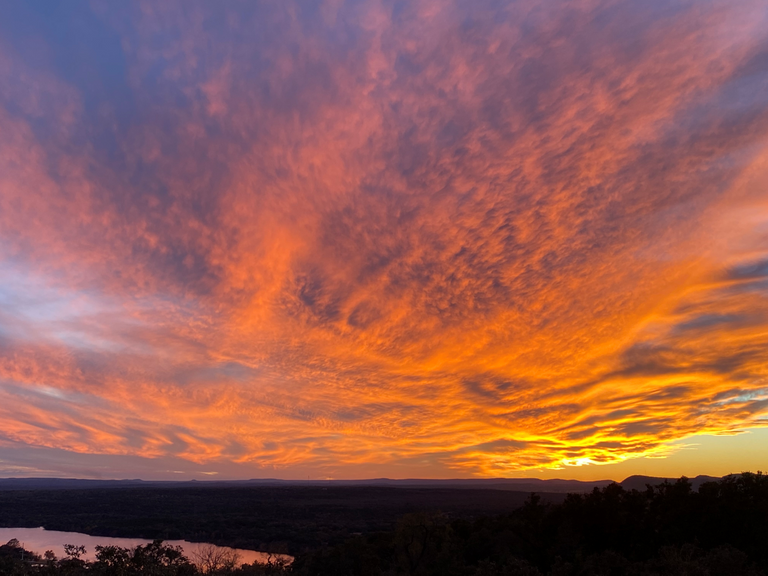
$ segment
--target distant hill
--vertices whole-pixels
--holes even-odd
[[[347,486],[370,486],[393,487],[422,488],[480,489],[506,490],[523,492],[560,493],[582,493],[591,491],[595,487],[603,487],[611,484],[613,480],[604,480],[587,482],[574,480],[522,478],[458,479],[394,479],[380,478],[378,479],[354,480],[337,480],[318,482],[317,485]],[[301,485],[307,485],[306,481]]]
[[[679,478],[666,478],[637,475],[632,475],[619,483],[625,490],[645,490],[647,485],[656,486],[665,482],[674,483]],[[699,475],[694,478],[689,478],[692,485],[693,490],[697,491],[701,485],[707,482],[719,481],[722,478],[703,475]]]
[[[553,479],[546,480],[531,478],[450,479],[392,479],[384,478],[357,480],[299,480],[257,479],[226,481],[209,480],[169,481],[148,481],[137,479],[111,480],[51,478],[0,478],[0,490],[24,490],[99,489],[145,487],[269,487],[356,487],[427,488],[458,489],[480,489],[559,494],[589,492],[596,488],[601,488],[615,482],[611,480],[587,481]],[[619,483],[625,489],[645,490],[647,485],[657,485],[667,481],[673,482],[677,479],[636,475],[627,478]],[[701,475],[691,479],[694,490],[698,490],[699,486],[705,482],[715,481],[720,478]]]
[[[0,478],[0,490],[40,490],[63,489],[106,488],[121,488],[151,484],[138,479],[132,480],[103,480],[81,479],[51,478]]]
[[[492,479],[391,479],[383,478],[359,480],[298,480],[258,479],[227,481],[206,480],[174,481],[146,481],[138,479],[112,480],[45,478],[0,478],[0,490],[100,489],[138,487],[245,487],[251,486],[288,487],[292,486],[363,487],[481,489],[506,490],[524,492],[566,493],[573,492],[581,493],[590,491],[596,487],[603,487],[611,484],[613,480],[604,480],[588,482],[555,479],[545,480],[531,478],[509,479],[502,478]]]

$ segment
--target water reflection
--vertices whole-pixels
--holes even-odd
[[[47,550],[51,550],[60,558],[64,556],[64,544],[85,545],[86,553],[82,558],[90,561],[95,560],[95,549],[97,545],[106,546],[110,545],[129,548],[150,543],[150,540],[134,538],[121,538],[94,536],[79,533],[49,530],[38,528],[0,528],[0,545],[5,543],[14,538],[26,549],[41,555]],[[280,558],[288,562],[292,560],[291,556],[279,554],[270,554],[258,551],[216,546],[215,549],[229,552],[234,550],[239,556],[238,564],[250,564],[254,562],[266,563],[270,558],[274,560]],[[192,560],[201,551],[201,547],[210,547],[210,544],[196,543],[180,540],[168,540],[163,543],[174,546],[181,546],[185,555]]]

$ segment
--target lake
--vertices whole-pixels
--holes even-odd
[[[4,544],[14,538],[27,550],[43,555],[45,551],[52,550],[58,558],[64,557],[64,544],[82,545],[86,547],[86,554],[82,559],[95,560],[95,549],[97,545],[106,546],[110,545],[129,548],[150,543],[152,541],[135,538],[121,538],[94,536],[79,533],[48,530],[40,528],[0,528],[0,545]],[[265,563],[270,559],[281,558],[289,562],[294,558],[290,556],[281,554],[270,554],[258,551],[216,546],[216,549],[228,551],[234,550],[239,556],[238,564],[258,562]],[[196,543],[180,540],[166,540],[164,544],[182,547],[185,554],[190,560],[194,560],[196,551],[202,546],[210,547],[210,544]]]

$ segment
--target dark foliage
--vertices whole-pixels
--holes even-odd
[[[257,576],[274,576],[287,574],[289,569],[280,562],[237,566],[233,563],[225,562],[215,566],[203,563],[193,563],[185,556],[180,548],[163,544],[159,539],[146,545],[132,548],[125,548],[114,546],[97,546],[95,562],[82,560],[85,550],[83,546],[69,545],[65,546],[66,558],[58,559],[48,551],[44,558],[25,550],[14,540],[0,547],[0,575],[15,576],[47,575],[56,576],[198,576],[206,575]]]
[[[582,495],[571,495],[561,504],[544,504],[534,495],[519,509],[509,514],[466,521],[431,515],[411,515],[403,519],[396,530],[349,539],[346,543],[300,556],[292,567],[295,574],[318,576],[353,576],[403,574],[431,576],[549,575],[553,576],[626,575],[754,576],[768,573],[768,479],[765,475],[745,473],[702,485],[696,493],[687,478],[638,491],[625,490],[617,484]]]

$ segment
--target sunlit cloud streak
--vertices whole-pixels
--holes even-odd
[[[21,446],[134,462],[138,456],[165,468],[251,476],[352,475],[498,475],[670,453],[674,442],[697,433],[729,433],[766,424],[768,409],[768,205],[764,193],[768,172],[768,15],[761,1],[621,2],[484,2],[284,2],[271,5],[189,3],[73,4],[47,14],[19,4],[0,27],[0,442],[11,455]]]

